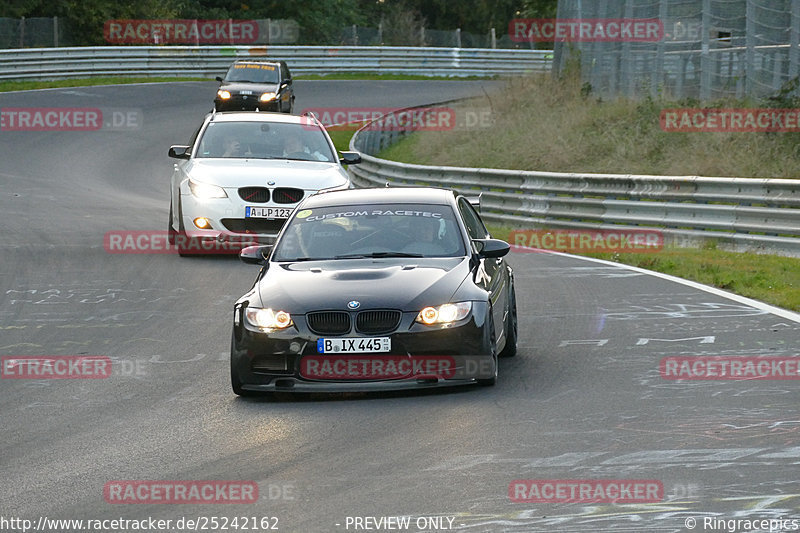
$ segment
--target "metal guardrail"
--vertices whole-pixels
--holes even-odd
[[[400,163],[379,158],[374,155],[409,133],[405,131],[382,131],[366,124],[351,138],[350,149],[362,152],[362,164],[348,168],[358,186],[413,185],[447,187],[471,194],[481,191],[481,216],[488,221],[527,229],[550,228],[620,229],[624,230],[655,229],[663,233],[665,243],[677,246],[698,246],[709,238],[740,251],[748,250],[800,256],[800,180],[703,177],[566,173],[417,165]]]
[[[415,47],[298,46],[121,46],[117,47],[85,47],[0,50],[0,80],[20,80],[66,78],[119,75],[140,76],[212,77],[224,74],[233,60],[263,57],[287,61],[295,74],[312,73],[361,72],[456,76],[517,74],[549,71],[552,61],[552,52],[544,50],[525,50]]]

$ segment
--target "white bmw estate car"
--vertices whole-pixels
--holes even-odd
[[[265,112],[216,112],[208,115],[188,145],[174,145],[169,150],[168,156],[178,159],[172,175],[169,226],[170,244],[177,245],[181,255],[196,253],[216,253],[230,249],[235,254],[242,245],[258,243],[271,244],[296,205],[305,198],[315,193],[351,188],[351,182],[343,165],[360,163],[361,159],[357,152],[342,152],[340,158],[324,126],[311,114],[299,116]]]

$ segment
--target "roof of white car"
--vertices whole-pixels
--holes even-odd
[[[308,116],[301,116],[275,112],[262,112],[247,111],[243,112],[215,112],[211,118],[212,122],[264,122],[279,123],[302,124],[313,124],[315,121]]]

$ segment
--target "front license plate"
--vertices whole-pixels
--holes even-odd
[[[375,338],[348,338],[318,339],[317,344],[317,349],[318,353],[326,354],[331,353],[372,353],[389,352],[391,349],[391,339],[388,337],[377,337]]]
[[[284,219],[288,218],[292,211],[292,209],[288,208],[257,207],[256,207],[246,206],[245,218],[267,218]]]

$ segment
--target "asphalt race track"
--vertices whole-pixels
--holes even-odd
[[[796,519],[800,529],[800,380],[671,380],[662,378],[658,363],[668,356],[799,356],[800,318],[642,272],[558,254],[512,253],[520,318],[519,355],[502,361],[497,386],[412,394],[314,396],[263,401],[237,398],[230,390],[228,361],[233,301],[249,288],[258,270],[230,256],[181,258],[174,254],[111,254],[103,246],[107,231],[166,230],[171,160],[165,155],[170,144],[184,144],[211,106],[216,83],[193,83],[81,88],[0,94],[0,107],[102,108],[105,116],[130,118],[94,131],[0,131],[0,356],[94,355],[110,357],[113,369],[108,379],[3,379],[0,383],[0,529],[21,531],[3,520],[148,518],[172,520],[171,532],[195,528],[174,526],[181,517],[209,522],[211,517],[254,517],[283,532],[404,531],[650,531],[669,532],[710,531],[709,519]],[[399,107],[483,93],[493,82],[396,82],[298,81],[296,107]],[[108,503],[103,490],[110,481],[245,480],[258,483],[258,501],[245,504]],[[663,487],[657,501],[627,503],[513,502],[508,490],[514,480],[655,480]],[[405,530],[396,523],[377,520],[411,516]]]

